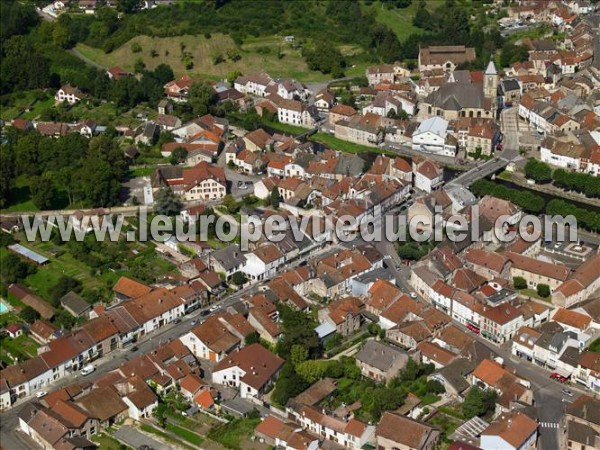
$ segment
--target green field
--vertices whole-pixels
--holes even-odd
[[[339,139],[327,133],[319,132],[310,137],[311,140],[321,143],[330,148],[348,153],[376,153],[397,156],[397,155],[375,147],[370,147],[353,143]]]
[[[229,36],[221,34],[213,34],[209,40],[203,36],[193,36],[189,35],[163,38],[153,38],[146,36],[138,36],[109,54],[100,49],[93,48],[83,44],[77,44],[77,50],[87,58],[105,67],[119,66],[126,70],[132,71],[136,60],[142,59],[150,70],[162,63],[170,64],[176,75],[188,73],[211,79],[222,79],[232,72],[237,70],[243,73],[268,72],[273,76],[285,76],[289,77],[310,76],[312,80],[325,80],[328,76],[309,71],[299,51],[284,43],[282,38],[277,36],[248,39],[241,47],[239,53],[242,59],[233,61],[227,57],[228,50],[235,50],[236,46]],[[191,53],[194,66],[191,70],[187,70],[182,59],[181,44],[185,45],[185,52]],[[225,61],[215,65],[212,58],[221,54]],[[142,47],[140,52],[134,53],[132,49],[133,42]],[[277,57],[280,48],[282,58]],[[152,56],[153,50],[158,56]]]
[[[412,22],[418,8],[419,0],[414,0],[408,8],[387,8],[379,2],[375,2],[369,6],[363,4],[363,7],[370,10],[375,13],[377,22],[387,25],[398,37],[401,42],[405,41],[411,34],[421,34],[423,30],[414,26]],[[436,0],[426,0],[427,8],[430,12],[440,5],[442,1]]]
[[[34,90],[32,91],[24,91],[18,92],[2,97],[2,106],[0,109],[0,117],[5,120],[11,120],[19,117],[31,120],[39,116],[42,111],[54,105],[54,98],[48,93],[41,90]]]
[[[11,191],[11,203],[9,207],[0,211],[1,212],[13,212],[36,211],[40,210],[35,205],[31,199],[31,194],[29,184],[29,179],[24,176],[16,178],[14,187]]]

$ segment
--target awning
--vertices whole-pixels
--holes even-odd
[[[571,377],[573,371],[571,370],[564,369],[559,367],[557,367],[554,371],[561,376],[566,378],[570,378],[570,375]]]

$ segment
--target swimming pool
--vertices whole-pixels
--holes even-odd
[[[9,308],[8,307],[4,302],[0,301],[0,314],[3,314],[9,312]]]

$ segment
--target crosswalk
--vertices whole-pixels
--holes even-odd
[[[548,428],[557,429],[561,426],[557,423],[551,422],[540,422],[539,426],[542,428]]]

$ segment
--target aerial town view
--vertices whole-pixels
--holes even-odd
[[[600,0],[0,0],[0,450],[117,450],[600,450]]]

